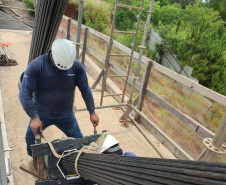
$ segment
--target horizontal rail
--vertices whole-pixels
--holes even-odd
[[[141,8],[139,7],[130,6],[128,5],[118,4],[117,6],[119,7],[132,9],[141,10]]]
[[[34,21],[21,20],[13,19],[8,19],[0,18],[0,21],[10,21],[23,22],[28,22],[33,23]]]
[[[104,95],[104,97],[115,96],[119,96],[124,94],[122,93],[118,93],[120,94],[112,94]]]
[[[114,31],[114,33],[127,34],[134,34],[135,36],[136,32],[133,32],[121,31]]]
[[[132,57],[132,55],[126,54],[110,54],[110,56],[119,57],[125,56],[126,57]]]
[[[108,75],[108,77],[127,77],[127,75]]]
[[[117,104],[102,106],[96,106],[95,109],[102,109],[107,108],[118,107],[127,106],[127,104],[125,103],[120,103],[122,104]],[[81,108],[79,109],[75,109],[75,112],[81,111],[85,111],[88,109],[86,108]]]

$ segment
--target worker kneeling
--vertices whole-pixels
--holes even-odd
[[[64,39],[58,39],[53,42],[51,51],[34,59],[28,66],[24,74],[20,90],[19,98],[23,107],[30,119],[30,122],[26,134],[27,149],[28,155],[32,156],[31,145],[35,143],[35,136],[39,132],[41,132],[49,126],[53,124],[66,134],[68,137],[81,138],[83,137],[73,111],[73,104],[75,89],[77,85],[85,102],[90,115],[90,119],[94,127],[98,126],[99,119],[95,112],[95,107],[93,97],[90,89],[85,71],[81,63],[77,60],[75,60],[76,54],[75,47],[71,41]],[[32,95],[34,92],[34,97],[32,101]],[[34,160],[35,165],[36,160]]]
[[[119,141],[115,138],[112,136],[108,134],[104,142],[100,151],[101,154],[116,154],[124,156],[136,156],[135,154],[131,152],[127,152],[123,154],[123,150],[121,149],[119,145]]]

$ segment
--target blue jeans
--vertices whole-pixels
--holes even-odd
[[[83,138],[83,134],[81,132],[79,126],[75,117],[74,113],[69,117],[61,119],[41,119],[42,124],[43,126],[43,130],[50,126],[54,124],[57,127],[69,137],[78,138]],[[30,126],[31,120],[30,122],[26,133],[26,137],[25,137],[27,145],[27,151],[28,155],[32,156],[32,154],[31,145],[35,144],[35,137]]]

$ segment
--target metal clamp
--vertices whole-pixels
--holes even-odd
[[[221,148],[216,148],[212,143],[212,138],[205,138],[204,140],[203,138],[203,143],[207,149],[208,149],[216,153],[221,154],[226,154],[226,144],[224,144],[226,143],[222,144]]]

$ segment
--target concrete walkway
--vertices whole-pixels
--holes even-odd
[[[9,42],[13,44],[9,46],[9,48],[18,63],[18,66],[6,67],[0,67],[0,86],[2,94],[3,105],[6,129],[8,138],[8,144],[14,149],[10,153],[15,184],[20,185],[29,185],[34,184],[36,178],[20,170],[19,167],[22,163],[31,164],[31,158],[27,156],[25,139],[24,139],[29,120],[29,118],[24,111],[19,101],[18,96],[19,92],[17,83],[21,73],[26,69],[31,39],[31,32],[16,32],[0,30],[0,42]],[[96,112],[100,118],[100,122],[97,128],[98,134],[103,130],[109,130],[111,134],[119,140],[120,145],[124,152],[130,151],[133,152],[139,156],[159,158],[159,156],[156,152],[133,125],[127,128],[121,126],[119,119],[123,113],[121,110],[116,110],[109,108],[110,109],[96,110]],[[93,135],[93,127],[89,119],[89,115],[87,111],[83,112],[77,112],[76,116],[82,132],[84,136]],[[49,140],[58,139],[65,136],[63,133],[54,126],[52,126],[47,128]],[[168,158],[173,158],[175,157],[143,127],[142,127],[145,132],[159,147]],[[81,97],[79,90],[76,91],[75,105],[79,108],[86,107]],[[100,92],[93,92],[96,105],[99,105],[100,99]],[[116,104],[117,102],[111,97],[105,99],[104,104]],[[89,75],[88,77],[90,85],[92,85],[94,81]]]

